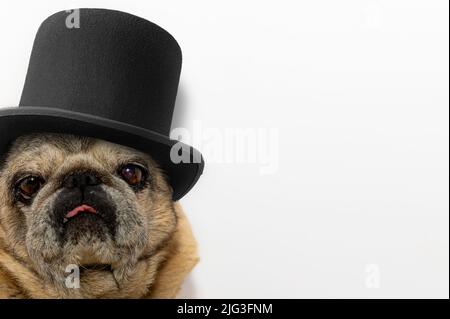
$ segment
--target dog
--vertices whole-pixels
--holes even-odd
[[[184,279],[198,261],[197,246],[188,222],[179,204],[172,201],[172,190],[163,172],[151,156],[127,147],[92,138],[61,134],[35,133],[16,138],[0,167],[0,298],[172,298],[176,296]],[[79,273],[79,285],[74,281]]]

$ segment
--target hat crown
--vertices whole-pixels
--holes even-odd
[[[42,23],[36,36],[31,56],[27,75],[19,106],[50,107],[89,114],[126,123],[166,135],[169,135],[181,68],[181,50],[175,39],[165,30],[153,23],[133,15],[117,11],[101,9],[80,9],[78,13],[62,11],[51,16]],[[71,14],[79,14],[79,26],[70,25]]]

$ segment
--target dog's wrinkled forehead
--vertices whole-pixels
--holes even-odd
[[[92,162],[99,164],[105,169],[115,169],[118,163],[132,161],[134,160],[139,161],[152,162],[149,156],[133,149],[123,146],[96,139],[71,135],[49,134],[33,134],[20,137],[14,142],[7,156],[6,164],[15,171],[37,171],[44,175],[49,174],[62,164],[66,163],[69,158],[78,156],[80,159],[80,166],[84,164],[89,166]]]

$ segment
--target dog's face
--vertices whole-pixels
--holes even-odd
[[[176,222],[170,188],[163,175],[150,156],[129,148],[99,140],[66,135],[44,134],[35,134],[21,137],[14,143],[0,172],[0,221],[7,234],[8,245],[20,259],[30,261],[36,271],[43,279],[63,287],[67,266],[74,264],[88,271],[109,271],[118,284],[132,274],[139,260],[150,255],[169,238],[175,228]]]

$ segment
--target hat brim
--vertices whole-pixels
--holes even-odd
[[[12,142],[21,135],[38,132],[45,133],[58,133],[71,134],[102,139],[114,143],[130,147],[151,155],[168,176],[168,181],[173,189],[173,200],[177,201],[185,195],[196,183],[203,171],[204,161],[200,152],[192,147],[158,133],[128,124],[82,113],[45,107],[14,107],[0,109],[0,156],[7,152]],[[189,151],[190,163],[174,163],[170,157],[171,148],[178,142],[184,151]]]

